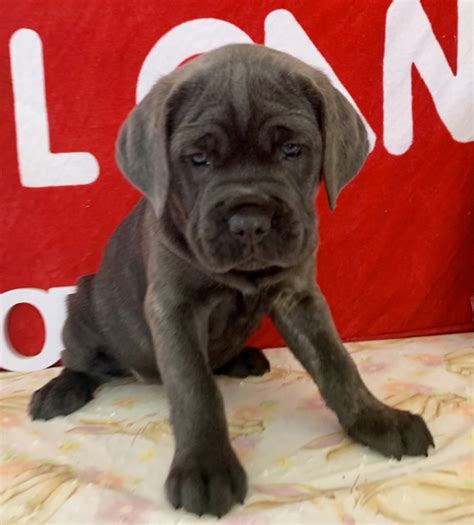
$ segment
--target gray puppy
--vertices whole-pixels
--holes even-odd
[[[321,73],[291,56],[254,45],[232,45],[207,53],[161,79],[128,117],[117,140],[117,161],[124,174],[145,196],[111,237],[98,273],[80,279],[77,292],[69,298],[62,359],[65,367],[61,374],[35,393],[29,406],[33,419],[48,419],[76,411],[91,399],[98,386],[117,377],[133,374],[162,381],[169,400],[176,447],[165,488],[172,505],[199,514],[208,513],[220,516],[246,497],[246,475],[230,444],[222,399],[212,373],[242,376],[263,374],[270,365],[260,350],[244,347],[246,339],[265,314],[269,314],[290,348],[316,382],[328,406],[336,413],[341,425],[350,437],[388,456],[424,455],[434,440],[421,417],[385,406],[368,391],[336,332],[326,301],[313,279],[317,239],[314,195],[322,178],[333,210],[340,190],[358,173],[368,153],[365,127],[351,105]]]

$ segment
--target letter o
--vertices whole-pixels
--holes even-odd
[[[233,24],[219,19],[207,18],[209,19],[198,19],[186,22],[175,27],[161,37],[151,49],[144,61],[138,77],[136,93],[137,104],[142,100],[159,78],[171,72],[186,59],[194,55],[203,53],[227,44],[238,43],[253,43],[252,39],[243,31]]]
[[[25,288],[10,290],[0,295],[0,367],[17,372],[29,372],[44,369],[59,361],[62,347],[61,336],[62,327],[66,317],[66,307],[65,300],[67,295],[74,292],[75,287],[57,287],[47,291],[33,288]],[[35,307],[42,316],[45,329],[45,338],[42,350],[36,356],[23,356],[16,351],[9,339],[7,329],[7,320],[8,314],[12,307],[21,303],[26,303]]]

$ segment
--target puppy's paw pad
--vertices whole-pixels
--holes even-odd
[[[429,447],[435,445],[431,434],[423,419],[419,416],[409,412],[385,407],[387,408],[367,411],[354,422],[347,430],[347,434],[355,440],[389,457],[393,457],[400,460],[404,455],[413,456],[423,455],[427,456]]]
[[[168,499],[174,508],[183,508],[187,511],[198,515],[209,514],[220,517],[227,513],[236,503],[243,503],[247,490],[247,482],[245,472],[233,453],[227,457],[218,459],[211,454],[199,455],[179,461],[174,461],[166,482],[166,491]]]

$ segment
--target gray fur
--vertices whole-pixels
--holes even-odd
[[[357,174],[367,155],[367,136],[359,116],[323,74],[288,55],[257,46],[233,45],[208,53],[161,79],[129,116],[121,130],[117,143],[117,161],[126,178],[146,195],[113,234],[97,274],[80,279],[77,292],[68,300],[69,315],[63,331],[65,371],[35,394],[29,407],[32,418],[47,419],[72,412],[92,398],[95,388],[111,379],[129,374],[148,380],[161,380],[169,399],[177,448],[166,484],[169,502],[197,514],[209,513],[220,516],[246,497],[246,476],[230,445],[223,404],[213,373],[240,376],[265,373],[270,365],[257,349],[243,349],[247,338],[265,314],[270,314],[288,345],[318,385],[325,400],[351,437],[389,456],[426,454],[432,438],[421,417],[385,406],[370,394],[336,332],[326,301],[313,279],[317,238],[314,196],[323,177],[332,209],[342,188]],[[193,166],[190,156],[205,152],[211,165]],[[302,144],[301,155],[287,156],[289,144]]]

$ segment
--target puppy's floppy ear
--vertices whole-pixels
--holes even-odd
[[[335,88],[324,74],[314,69],[310,79],[310,89],[320,125],[322,133],[323,148],[322,176],[324,180],[330,208],[334,210],[336,206],[336,200],[343,187],[355,177],[364,163],[369,151],[367,132],[362,120],[350,102]]]
[[[116,160],[120,169],[127,179],[148,198],[153,206],[156,216],[160,217],[165,206],[168,192],[170,173],[169,175],[167,123],[168,100],[173,83],[166,77],[156,84],[148,94],[131,112],[122,126],[116,142]]]

